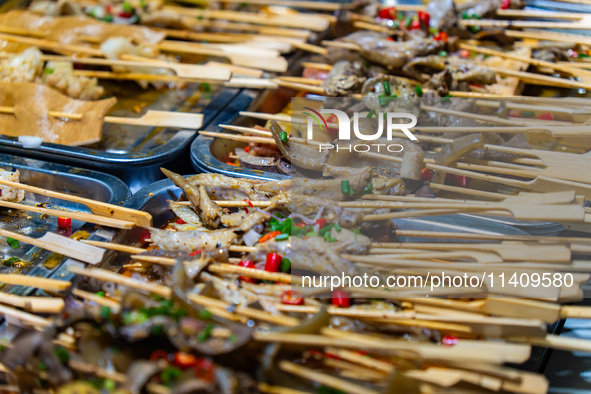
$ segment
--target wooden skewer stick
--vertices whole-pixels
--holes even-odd
[[[463,43],[459,43],[460,48],[492,56],[497,56],[508,59],[525,62],[538,67],[548,67],[558,71],[562,71],[576,76],[582,74],[591,75],[591,71],[586,73],[570,66],[531,58],[525,58],[509,53],[504,52],[482,47],[479,47]]]
[[[578,20],[582,19],[586,15],[583,13],[555,12],[556,11],[533,11],[529,10],[507,9],[497,9],[496,14],[500,16],[510,17],[531,18],[563,19],[572,20]]]
[[[256,4],[254,5],[269,5],[308,9],[312,10],[333,11],[349,8],[349,4],[343,3],[317,1],[293,0],[248,0],[244,1],[240,0],[224,0],[225,3]]]
[[[367,388],[344,380],[336,377],[319,372],[315,370],[300,366],[288,361],[283,360],[279,364],[279,368],[284,371],[294,374],[303,378],[311,380],[316,382],[348,393],[371,394],[378,394],[378,392]]]
[[[51,209],[28,205],[24,204],[5,201],[0,201],[0,206],[8,208],[32,212],[59,217],[63,217],[90,223],[121,229],[130,229],[134,227],[135,223],[113,218],[80,212],[75,212]]]
[[[173,6],[165,6],[162,10],[168,10],[182,14],[201,18],[202,19],[217,19],[226,20],[234,22],[241,22],[280,27],[297,28],[301,28],[314,31],[324,31],[329,27],[330,23],[328,20],[318,15],[311,14],[301,15],[290,15],[289,19],[281,15],[263,15],[254,13],[222,10],[214,10],[190,9]]]
[[[91,264],[97,264],[101,262],[106,250],[85,244],[81,242],[49,232],[39,238],[34,238],[21,234],[3,229],[0,229],[0,236],[9,237],[28,244],[32,245]]]
[[[76,274],[94,278],[103,281],[116,283],[126,287],[132,288],[161,296],[169,299],[173,291],[167,286],[154,283],[141,282],[107,270],[95,268],[83,268],[71,266],[67,268],[72,272]],[[269,321],[283,325],[299,325],[299,320],[287,317],[275,316],[267,312],[257,310],[247,307],[237,307],[236,312],[255,319]],[[206,303],[210,306],[224,310],[231,306],[223,301],[199,295],[189,295],[189,299],[200,304]]]
[[[458,239],[469,240],[498,241],[548,242],[585,243],[591,243],[591,238],[575,237],[542,236],[520,235],[506,235],[492,234],[484,232],[480,232],[476,228],[474,233],[458,232],[425,231],[407,230],[397,230],[396,232],[397,236],[409,237],[428,238]]]
[[[11,285],[32,287],[34,288],[58,292],[66,290],[71,286],[71,282],[67,281],[54,279],[20,275],[21,274],[0,274],[0,283]]]
[[[587,36],[572,34],[561,33],[544,31],[536,30],[522,31],[512,30],[505,30],[503,33],[510,37],[554,41],[567,42],[582,45],[591,45],[591,37]]]
[[[62,298],[27,296],[21,296],[0,292],[0,303],[6,304],[26,310],[35,313],[60,313],[66,304]]]
[[[95,215],[98,215],[122,220],[132,222],[141,227],[148,227],[152,225],[152,217],[149,213],[103,202],[73,195],[58,192],[7,180],[0,180],[0,185],[4,185],[9,187],[27,191],[36,194],[82,204],[89,208]]]
[[[47,319],[40,317],[30,313],[21,311],[4,305],[0,305],[0,315],[3,315],[9,324],[14,324],[20,327],[32,327],[36,329],[42,329],[50,325],[51,321]]]
[[[473,26],[486,27],[522,28],[531,28],[554,29],[565,29],[586,30],[591,29],[591,27],[588,23],[584,23],[585,17],[576,23],[572,22],[559,22],[525,21],[515,21],[497,20],[487,19],[477,20],[473,19],[469,20],[461,20],[460,25],[467,27]]]
[[[148,110],[145,114],[138,118],[134,118],[107,116],[103,118],[104,122],[109,123],[143,126],[166,127],[198,130],[203,124],[203,115],[199,114],[176,112],[170,111]],[[57,118],[64,118],[70,120],[79,120],[83,118],[84,114],[64,112],[49,111],[47,115]],[[0,114],[15,114],[14,107],[0,107]]]
[[[277,282],[297,284],[301,282],[301,278],[284,273],[273,273],[262,270],[234,265],[225,263],[221,263],[216,265],[211,265],[207,268],[212,272],[220,274],[237,274],[263,280],[268,280]]]

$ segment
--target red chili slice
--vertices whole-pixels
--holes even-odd
[[[281,295],[281,303],[288,305],[303,305],[304,303],[304,298],[298,293],[300,292],[289,290],[285,290]]]
[[[346,292],[341,290],[337,290],[332,292],[332,297],[331,301],[332,305],[333,305],[337,307],[347,308],[351,306],[349,294]]]
[[[265,271],[272,272],[277,272],[279,271],[281,266],[282,256],[276,253],[268,253],[266,257],[265,270]]]

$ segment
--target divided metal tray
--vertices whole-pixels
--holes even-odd
[[[130,195],[129,189],[122,181],[110,175],[94,171],[36,160],[23,158],[0,153],[0,168],[9,171],[19,170],[21,183],[105,202],[122,205]],[[0,241],[0,273],[20,273],[33,276],[44,277],[53,275],[66,260],[63,256],[22,243],[14,249],[8,245],[4,237]],[[97,229],[93,225],[73,220],[71,230],[58,229],[57,218],[52,216],[47,217],[34,213],[24,213],[2,208],[0,212],[0,227],[36,238],[44,235],[47,231],[54,232],[67,236],[77,233],[91,239],[96,239],[97,235],[107,230]],[[80,204],[33,194],[26,192],[24,203],[41,203],[50,208],[91,213],[88,208]],[[33,289],[20,286],[14,286],[3,290],[16,294],[30,293]],[[18,258],[22,261],[10,262],[10,257]],[[12,267],[13,264],[22,267]]]

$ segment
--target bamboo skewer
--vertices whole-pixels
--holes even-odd
[[[47,319],[25,312],[6,306],[0,305],[0,315],[3,315],[8,323],[16,325],[20,327],[32,327],[36,329],[42,329],[50,325],[51,321]]]
[[[158,295],[165,298],[170,298],[172,293],[172,289],[164,285],[152,283],[147,283],[132,279],[119,274],[102,269],[94,268],[83,268],[71,266],[67,269],[75,274],[94,278],[103,281],[116,283],[123,286]],[[262,320],[282,325],[299,325],[299,320],[285,316],[276,316],[264,311],[257,310],[252,308],[239,306],[235,308],[236,313],[259,320]],[[199,304],[206,304],[218,309],[224,310],[230,306],[230,305],[222,301],[207,297],[193,294],[188,296],[190,300]]]
[[[0,229],[0,236],[9,237],[28,244],[32,245],[91,264],[97,264],[102,261],[105,250],[65,237],[52,233],[48,232],[40,238],[34,238],[21,234],[3,229]]]
[[[505,30],[503,33],[510,37],[553,41],[567,42],[582,45],[591,45],[591,37],[581,35],[552,32],[537,30],[522,31],[512,30]]]
[[[254,13],[242,12],[223,10],[212,10],[190,9],[173,6],[165,6],[162,10],[168,10],[177,13],[197,17],[201,19],[216,19],[227,20],[233,22],[239,22],[248,23],[278,27],[283,27],[305,29],[315,31],[325,31],[329,26],[329,21],[321,16],[315,15],[292,15],[288,18],[280,15],[262,15]]]
[[[584,17],[578,22],[557,22],[535,21],[516,21],[498,20],[486,19],[478,20],[472,19],[460,20],[460,25],[464,27],[476,26],[483,27],[492,27],[515,28],[531,28],[554,29],[567,29],[586,30],[591,29],[591,27]]]
[[[0,179],[0,185],[4,185],[9,187],[27,191],[36,194],[82,204],[89,208],[94,214],[112,218],[131,222],[141,227],[148,227],[152,225],[152,218],[150,214],[146,212],[127,208],[99,201],[73,195],[63,193],[15,182]]]
[[[153,110],[148,110],[145,114],[138,118],[133,118],[109,116],[104,116],[103,121],[107,123],[123,124],[128,125],[143,126],[166,127],[198,130],[203,124],[203,115],[201,114]],[[64,118],[68,120],[79,120],[83,118],[84,114],[64,112],[49,111],[48,115],[55,118]],[[0,107],[0,114],[5,114],[14,115],[15,111],[14,107]]]
[[[288,361],[283,360],[279,364],[279,368],[284,371],[291,373],[306,379],[309,379],[318,383],[323,384],[348,393],[359,394],[378,394],[378,392],[356,384],[316,371],[315,370],[300,366]]]
[[[585,17],[585,13],[558,12],[552,11],[533,11],[529,10],[507,9],[497,9],[496,14],[500,16],[509,17],[532,18],[562,19],[573,20],[580,20]]]
[[[51,209],[28,205],[24,204],[5,201],[0,201],[0,206],[7,208],[20,210],[54,216],[63,217],[90,223],[121,229],[130,229],[134,227],[135,223],[113,218],[80,212],[74,212],[62,210]]]
[[[30,276],[25,276],[18,274],[0,274],[0,283],[17,286],[25,286],[40,289],[59,292],[66,290],[71,286],[71,282],[62,280],[53,279]]]
[[[244,1],[240,0],[224,0],[225,3],[256,4],[254,5],[271,5],[287,7],[300,8],[314,10],[331,11],[335,11],[344,8],[348,8],[350,4],[346,4],[332,2],[296,0],[248,0]]]
[[[61,298],[40,297],[30,296],[21,296],[0,292],[0,303],[9,305],[20,308],[35,313],[60,313],[64,307],[66,302]]]
[[[473,45],[469,45],[464,43],[459,43],[460,48],[492,56],[498,56],[504,58],[528,63],[537,67],[548,67],[558,71],[562,71],[576,76],[582,74],[591,75],[591,72],[585,72],[564,64],[560,64],[531,58],[524,58],[513,54],[482,47],[478,47]]]

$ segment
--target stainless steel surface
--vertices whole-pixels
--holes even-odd
[[[79,168],[8,155],[0,154],[0,168],[7,170],[19,170],[21,183],[115,204],[122,204],[130,195],[129,189],[122,181],[110,175]],[[50,276],[57,272],[65,260],[63,256],[22,243],[15,249],[8,245],[6,239],[2,237],[0,244],[1,262],[0,273],[20,273],[33,276],[43,277]],[[57,218],[52,216],[46,217],[39,214],[6,209],[1,209],[0,214],[0,228],[37,238],[49,231],[68,236],[79,231],[86,231],[92,240],[96,237],[96,227],[73,219],[71,230],[58,229]],[[91,213],[88,208],[80,204],[37,195],[26,192],[24,203],[35,205],[42,204],[49,208]],[[32,289],[20,286],[14,286],[3,291],[18,294],[30,293]],[[13,256],[23,261],[17,263],[20,267],[10,267],[9,260]]]

